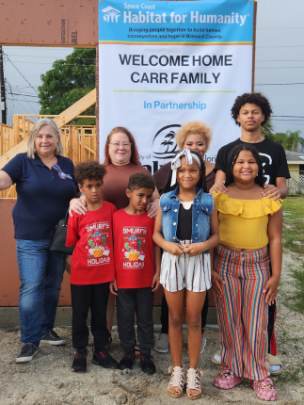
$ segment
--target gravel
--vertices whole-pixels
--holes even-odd
[[[91,355],[92,344],[89,348],[87,373],[73,373],[71,367],[74,355],[71,339],[71,327],[56,328],[56,332],[67,340],[66,346],[51,346],[44,343],[35,359],[30,363],[16,364],[15,359],[22,346],[19,329],[15,328],[9,331],[0,331],[0,405],[114,405],[118,404],[137,405],[180,405],[193,403],[184,395],[178,399],[169,397],[166,391],[169,379],[168,368],[171,364],[170,353],[162,354],[152,351],[158,372],[153,375],[145,375],[139,367],[139,360],[137,360],[132,370],[107,370],[91,363]],[[304,315],[295,312],[284,306],[284,292],[292,292],[294,288],[293,280],[288,273],[290,266],[295,268],[301,264],[296,255],[286,252],[284,256],[284,263],[280,295],[278,299],[278,314],[276,324],[276,333],[278,345],[278,353],[284,365],[283,376],[274,378],[278,395],[277,404],[292,405],[304,403],[304,362]],[[216,330],[208,328],[205,332],[207,343],[204,353],[200,357],[199,367],[204,373],[202,380],[202,397],[194,403],[211,405],[220,404],[261,404],[266,402],[257,399],[247,379],[241,385],[229,391],[219,390],[211,384],[220,368],[210,362],[211,354],[218,349],[218,335]],[[123,352],[115,330],[110,353],[118,360],[122,357]],[[184,344],[183,355],[183,362],[186,367],[188,363],[186,343]],[[184,330],[185,342],[187,332]]]

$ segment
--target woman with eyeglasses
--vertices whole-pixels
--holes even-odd
[[[103,200],[113,203],[118,210],[126,207],[130,203],[125,191],[127,187],[130,175],[136,172],[144,171],[149,173],[147,169],[142,166],[139,159],[139,155],[136,143],[134,138],[130,131],[124,127],[116,127],[111,130],[107,137],[104,150],[104,163],[107,173],[104,179],[103,190]],[[107,321],[109,333],[111,333],[113,322],[115,306],[115,296],[110,293],[109,297],[107,313]],[[86,206],[82,196],[81,199],[71,201],[70,212],[74,211],[80,215],[86,213]],[[155,218],[159,201],[159,195],[156,189],[152,197],[152,202],[148,209],[148,215]],[[111,343],[111,336],[109,336],[109,343]]]
[[[20,353],[16,359],[17,364],[31,361],[34,355],[38,353],[40,341],[56,346],[65,344],[65,340],[58,336],[53,329],[66,260],[66,255],[49,251],[56,225],[60,219],[64,217],[70,202],[79,192],[77,183],[74,179],[74,166],[71,160],[62,156],[63,149],[60,139],[60,134],[56,123],[51,119],[44,118],[37,121],[30,132],[27,145],[27,152],[16,155],[0,172],[0,190],[7,189],[16,182],[17,200],[12,213],[14,223],[18,264],[21,283],[20,287],[19,310],[21,329],[21,340],[24,344]]]

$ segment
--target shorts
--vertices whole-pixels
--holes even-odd
[[[210,253],[200,254],[191,258],[188,254],[183,254],[179,256],[172,255],[168,252],[164,252],[162,258],[160,282],[167,291],[174,292],[181,290],[185,288],[189,291],[198,292],[202,292],[211,288],[211,266]],[[191,241],[179,241],[182,245],[191,243]]]

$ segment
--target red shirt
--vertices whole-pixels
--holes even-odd
[[[71,264],[71,268],[70,283],[78,285],[100,284],[115,280],[115,273],[113,249],[113,236],[112,232],[113,224],[113,214],[116,210],[113,204],[103,201],[103,205],[100,209],[93,211],[87,211],[85,215],[79,215],[73,212],[73,217],[69,217],[66,244],[66,246],[75,246],[72,257]]]
[[[114,248],[115,260],[115,267],[117,286],[118,288],[142,288],[151,286],[153,277],[155,272],[154,266],[153,242],[152,237],[154,229],[154,219],[148,217],[146,212],[140,215],[129,215],[122,209],[114,213],[113,220]]]

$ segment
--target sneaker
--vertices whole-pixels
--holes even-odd
[[[154,348],[154,350],[160,353],[167,353],[169,350],[169,341],[168,334],[164,333],[160,333],[159,337],[155,343]]]
[[[122,370],[127,369],[132,369],[132,367],[135,361],[135,354],[134,350],[132,350],[124,353],[124,354],[118,365],[118,368]]]
[[[221,358],[220,350],[218,350],[218,351],[212,354],[211,358],[211,362],[214,364],[218,365],[222,365]]]
[[[206,342],[206,338],[202,338],[201,349],[200,348],[200,353],[201,355],[204,351],[206,344],[207,340]]]
[[[47,333],[41,340],[42,343],[47,343],[51,345],[57,346],[66,344],[66,340],[58,336],[58,334],[53,330],[51,330],[47,332]]]
[[[112,369],[117,369],[118,367],[118,363],[109,353],[107,347],[105,347],[101,350],[93,350],[93,356],[92,363],[99,365],[105,368]]]
[[[153,357],[150,355],[142,355],[141,353],[140,358],[140,366],[143,372],[149,374],[153,374],[156,372],[156,368],[154,363],[153,361]]]
[[[87,368],[87,349],[85,348],[83,349],[78,349],[76,352],[75,358],[74,358],[72,366],[75,372],[82,371],[80,372],[85,372]]]
[[[23,345],[21,352],[17,357],[16,359],[16,363],[21,363],[30,362],[37,353],[38,353],[39,349],[36,349],[35,346],[29,343]]]

